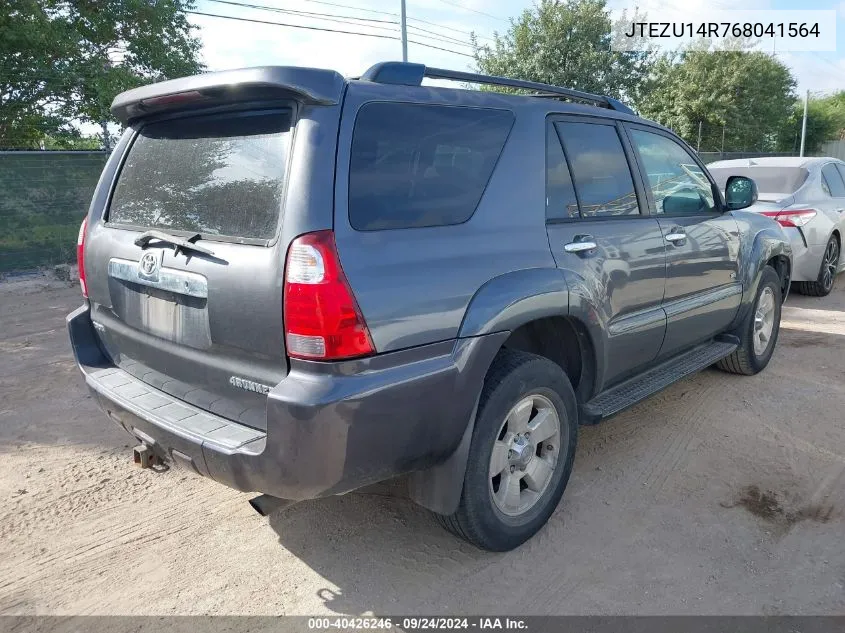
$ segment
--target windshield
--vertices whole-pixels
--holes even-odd
[[[720,189],[724,191],[727,179],[731,176],[744,176],[754,180],[759,192],[765,192],[791,194],[797,191],[805,182],[810,173],[803,167],[753,166],[751,167],[718,167],[708,168]]]
[[[290,112],[277,110],[246,114],[184,118],[149,124],[141,129],[130,148],[113,194],[108,221],[137,227],[187,231],[203,234],[267,240],[274,237],[280,213],[287,160]]]

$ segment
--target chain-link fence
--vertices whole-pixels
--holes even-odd
[[[0,272],[31,269],[41,266],[72,262],[75,258],[75,247],[79,226],[87,211],[95,187],[108,155],[101,151],[0,151]]]

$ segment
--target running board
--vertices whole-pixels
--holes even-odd
[[[644,399],[666,388],[676,382],[713,364],[732,353],[738,347],[736,337],[724,337],[732,340],[718,340],[692,349],[657,366],[645,373],[601,393],[581,407],[580,423],[586,425],[595,424],[630,407]]]

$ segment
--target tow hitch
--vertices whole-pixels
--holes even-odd
[[[144,444],[142,444],[133,448],[133,459],[134,463],[144,469],[160,464],[161,460],[157,457],[150,447]]]

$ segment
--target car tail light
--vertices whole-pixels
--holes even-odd
[[[375,352],[368,329],[340,264],[332,231],[320,231],[297,237],[289,248],[286,264],[284,294],[284,316],[287,353],[291,357],[307,359],[332,360],[365,356]]]
[[[78,275],[82,294],[84,298],[88,298],[84,260],[84,251],[87,223],[87,216],[82,222],[79,230],[77,244],[76,255],[77,253]]]
[[[785,227],[800,227],[805,225],[817,215],[817,211],[813,209],[787,209],[780,211],[772,211],[762,212],[762,215],[773,218],[780,224]]]

